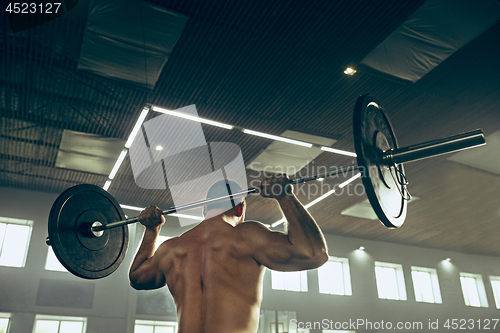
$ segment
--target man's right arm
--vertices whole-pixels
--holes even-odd
[[[165,220],[158,208],[154,206],[152,206],[145,209],[139,216],[139,220],[146,228],[140,247],[132,263],[129,273],[129,278],[131,286],[135,289],[155,289],[163,287],[165,284],[165,278],[159,267],[159,256],[155,255],[155,246],[161,227]]]

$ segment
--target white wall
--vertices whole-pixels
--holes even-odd
[[[353,296],[319,295],[316,270],[308,271],[309,292],[305,293],[271,290],[270,274],[265,274],[263,309],[296,311],[298,321],[312,322],[326,319],[340,322],[361,319],[377,322],[419,321],[424,323],[424,329],[430,320],[439,320],[441,327],[446,319],[470,319],[479,320],[500,318],[500,310],[496,309],[488,275],[500,276],[500,257],[480,256],[387,243],[327,235],[331,256],[349,258]],[[11,333],[31,333],[36,314],[88,317],[87,332],[132,333],[134,319],[161,320],[175,320],[170,301],[162,302],[167,290],[140,292],[133,290],[129,285],[127,273],[140,237],[135,237],[135,227],[131,228],[130,246],[126,257],[119,269],[108,277],[97,280],[84,280],[66,273],[48,271],[44,269],[47,252],[45,241],[47,234],[47,217],[57,194],[29,191],[12,188],[0,187],[0,216],[34,220],[34,225],[25,268],[0,267],[0,312],[12,313]],[[38,287],[41,279],[73,282],[76,290],[92,285],[94,291],[92,307],[88,309],[36,305]],[[403,265],[408,301],[378,300],[374,270],[374,261],[398,263]],[[437,269],[443,304],[416,303],[411,282],[410,269],[412,265]],[[489,308],[472,308],[464,305],[459,278],[459,272],[482,274],[489,303]],[[161,308],[162,312],[154,314],[146,305],[153,302],[153,308]],[[361,245],[366,248],[364,252],[357,250]],[[451,263],[442,260],[448,257],[452,259]],[[500,330],[500,322],[496,329]],[[55,304],[60,300],[54,299]],[[425,329],[418,332],[430,331]]]
[[[422,322],[424,329],[417,332],[436,331],[427,329],[429,321],[439,320],[440,331],[446,331],[442,325],[449,319],[474,319],[476,328],[478,320],[500,318],[500,310],[496,308],[490,281],[489,275],[500,276],[500,258],[465,254],[447,251],[429,249],[329,235],[326,236],[331,256],[349,258],[352,288],[352,296],[343,296],[320,294],[318,290],[317,272],[313,270],[308,272],[309,292],[305,293],[271,290],[270,274],[266,274],[265,296],[262,309],[297,310],[297,321],[308,322],[321,321],[325,319],[341,322],[352,320],[363,319],[373,322],[389,321],[394,324],[398,322]],[[378,299],[374,268],[374,261],[378,261],[401,264],[403,267],[407,297],[407,301],[384,300]],[[437,270],[443,304],[435,304],[415,302],[410,266],[434,268]],[[481,274],[483,279],[489,304],[489,308],[477,308],[465,306],[459,278],[459,272]],[[365,246],[365,251],[356,250],[361,246]],[[444,261],[446,257],[451,257],[451,262]],[[495,329],[500,330],[500,321]],[[466,332],[481,332],[472,329]]]

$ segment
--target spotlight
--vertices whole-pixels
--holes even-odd
[[[315,179],[318,181],[323,181],[324,179],[325,178],[320,178],[322,177]]]
[[[360,246],[358,249],[362,251],[366,250],[365,249],[365,247],[364,246]]]
[[[451,262],[451,257],[450,259],[449,257],[445,259],[447,262]]]
[[[164,148],[160,145],[158,145],[155,147],[156,151],[162,151],[163,149]]]
[[[351,75],[351,76],[355,74],[356,72],[356,70],[351,67],[347,67],[344,71],[344,74],[347,75]]]

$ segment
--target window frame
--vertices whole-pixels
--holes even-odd
[[[304,292],[304,293],[309,291],[308,283],[307,270],[297,271],[293,271],[287,272],[271,270],[272,269],[266,269],[271,272],[271,287],[273,290],[277,290],[297,292]],[[287,289],[286,280],[287,273],[288,274],[299,274],[299,278],[300,290],[291,289]],[[284,281],[283,286],[284,284],[283,288],[274,287],[278,284],[274,282],[276,276],[276,278],[280,275],[283,276]]]
[[[496,307],[498,309],[500,309],[500,276],[492,276],[490,275],[489,277],[493,293]],[[495,287],[495,283],[493,282],[497,282]]]
[[[58,260],[53,250],[52,246],[48,246],[47,256],[46,259],[44,267],[45,270],[49,271],[65,273],[69,273],[69,272]],[[55,258],[56,261],[57,259],[57,264],[54,265],[59,266],[61,267],[57,267],[47,268],[47,266],[49,263],[49,259],[52,259],[50,258]]]
[[[8,313],[0,312],[0,319],[7,319],[7,324],[6,328],[5,333],[8,333],[10,329],[11,321],[11,313]]]
[[[153,333],[154,333],[156,327],[162,327],[160,326],[167,327],[173,327],[174,329],[174,333],[177,333],[178,329],[178,323],[175,321],[163,321],[136,319],[134,322],[134,330],[133,332],[135,333],[136,327],[137,325],[148,326],[152,326],[153,328]]]
[[[431,268],[415,266],[411,266],[411,275],[412,279],[416,302],[430,303],[437,304],[442,304],[442,300],[437,272],[436,268]],[[418,292],[417,290],[417,286],[415,283],[415,279],[414,272],[418,272],[429,273],[430,277],[432,292],[433,298],[433,302],[424,301],[423,299],[419,300],[419,297],[417,297]]]
[[[55,333],[59,333],[61,324],[61,322],[79,322],[83,323],[82,328],[82,333],[86,333],[87,325],[87,318],[85,317],[62,316],[43,315],[37,314],[35,317],[35,322],[33,326],[33,333],[36,333],[38,321],[58,321],[59,323],[58,332]]]
[[[336,295],[345,296],[352,296],[352,287],[350,271],[349,264],[349,258],[343,258],[339,257],[329,256],[329,258],[325,265],[331,262],[338,263],[342,264],[342,274],[343,292],[342,294],[331,292],[321,291],[321,287],[322,283],[320,278],[321,274],[320,271],[323,266],[317,269],[318,279],[318,289],[320,294]]]
[[[481,275],[472,273],[460,272],[460,282],[463,296],[465,305],[473,307],[485,307],[485,308],[489,307],[483,280]],[[469,295],[470,291],[468,291],[466,285],[464,281],[466,279],[470,279],[470,278],[474,279],[478,298],[479,302],[479,305],[472,305]]]
[[[406,287],[404,277],[404,273],[402,265],[393,263],[375,261],[374,263],[375,277],[377,289],[379,299],[395,300],[402,301],[406,301],[407,299]],[[395,273],[396,282],[397,286],[398,298],[381,297],[381,293],[382,293],[381,289],[382,281],[378,280],[380,279],[377,272],[377,268],[394,269]]]
[[[7,237],[7,229],[8,225],[13,225],[28,226],[29,230],[25,245],[23,258],[20,266],[14,265],[10,265],[0,264],[0,266],[5,267],[23,268],[26,264],[27,257],[33,229],[33,222],[32,220],[13,218],[0,216],[0,224],[5,224],[6,226],[5,233],[0,241],[0,259],[4,250],[5,240]]]

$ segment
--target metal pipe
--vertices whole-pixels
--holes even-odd
[[[382,158],[383,164],[387,165],[391,165],[411,162],[457,151],[486,144],[483,132],[480,128],[473,131],[467,132],[449,137],[426,142],[419,144],[387,151]]]

